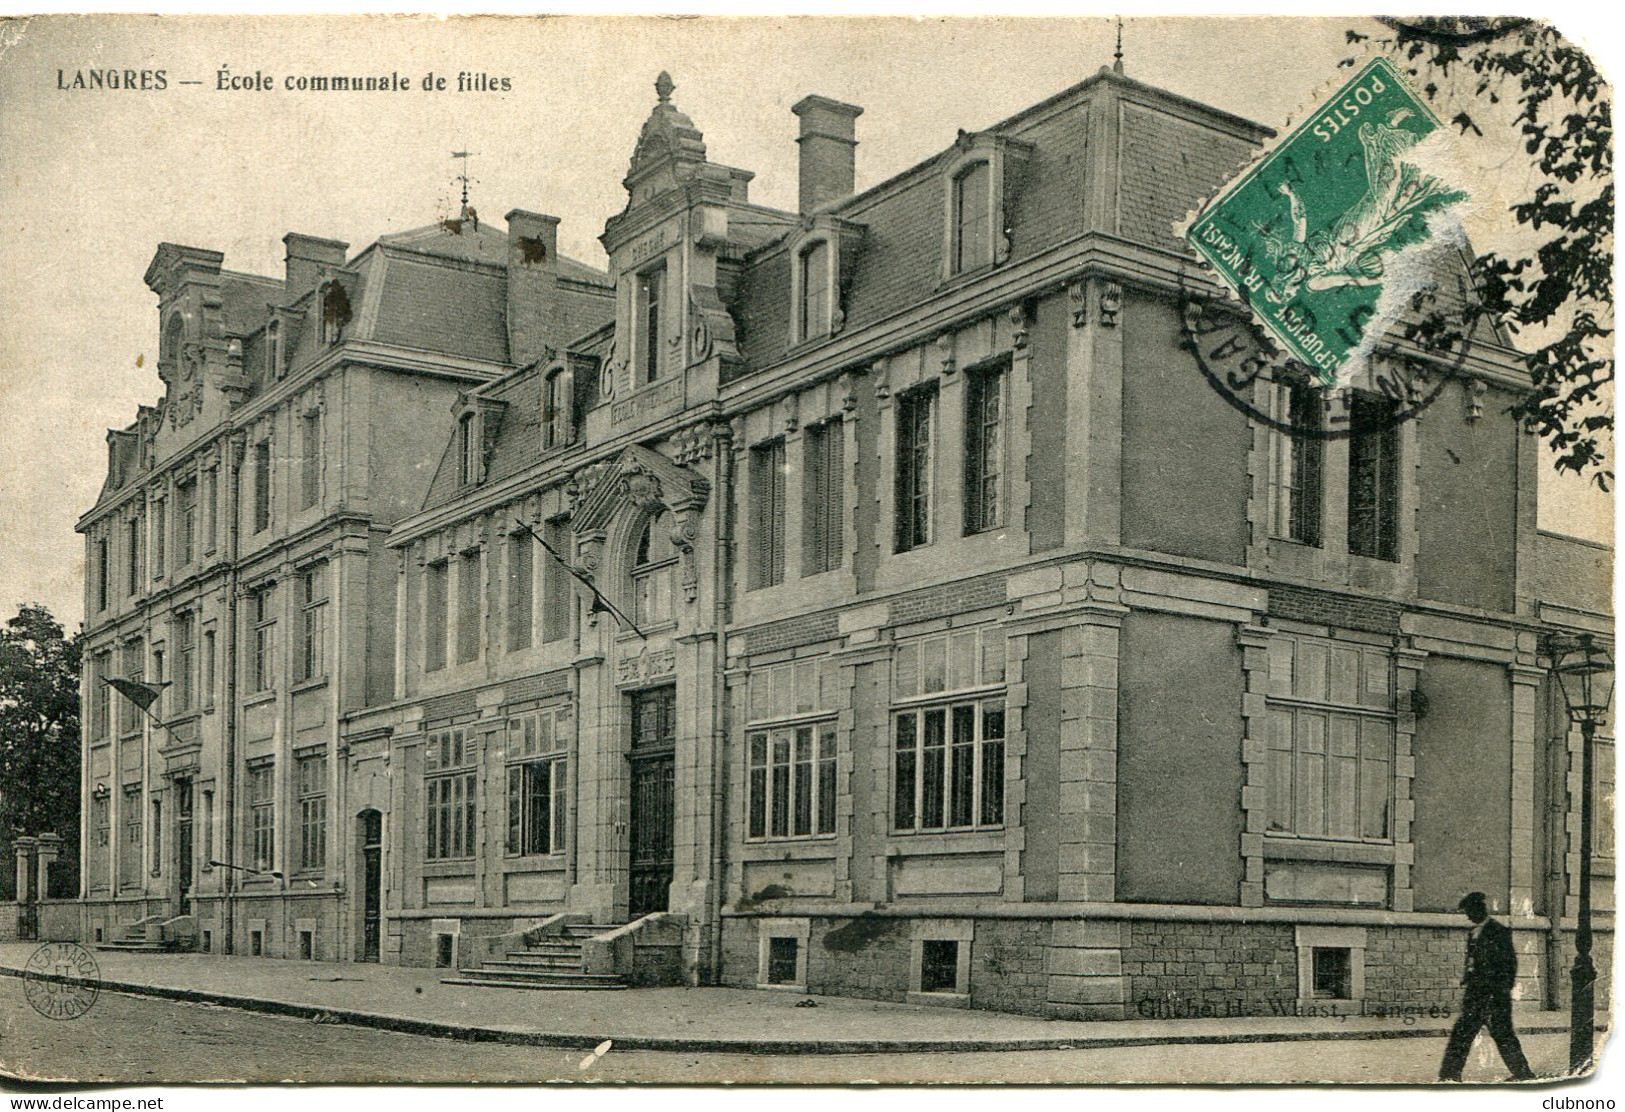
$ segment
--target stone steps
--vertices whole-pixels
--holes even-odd
[[[618,974],[591,974],[582,971],[583,942],[592,936],[616,929],[615,924],[570,924],[560,933],[540,938],[522,950],[509,950],[501,959],[486,959],[479,967],[460,969],[456,976],[444,978],[442,984],[536,990],[618,990],[628,987]]]

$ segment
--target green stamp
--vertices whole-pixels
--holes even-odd
[[[1269,333],[1324,383],[1330,384],[1373,320],[1395,254],[1430,238],[1427,216],[1467,196],[1405,161],[1405,154],[1442,125],[1435,114],[1411,90],[1386,58],[1372,61],[1259,163],[1237,180],[1189,226],[1185,237],[1222,279],[1240,294]]]

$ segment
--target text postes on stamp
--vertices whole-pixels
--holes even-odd
[[[1396,253],[1430,238],[1427,217],[1466,196],[1405,159],[1408,152],[1440,126],[1438,118],[1409,88],[1389,61],[1375,58],[1261,161],[1242,175],[1188,227],[1186,238],[1223,281],[1235,289],[1270,335],[1325,383],[1331,383],[1373,319]]]
[[[46,1018],[58,1020],[76,1019],[85,1014],[95,1002],[100,991],[101,979],[99,966],[92,954],[83,947],[71,942],[49,942],[40,946],[30,955],[23,972],[24,992],[31,1006]]]

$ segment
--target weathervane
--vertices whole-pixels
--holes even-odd
[[[469,185],[471,180],[468,174],[468,159],[475,153],[464,150],[452,152],[451,157],[462,160],[462,172],[453,179],[459,181],[461,185],[461,206],[466,210],[469,200]]]
[[[1116,46],[1113,69],[1118,74],[1124,74],[1122,42],[1123,36],[1123,18],[1119,15],[1116,19]]]

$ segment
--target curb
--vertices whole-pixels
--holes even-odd
[[[736,1039],[709,1037],[684,1038],[519,1031],[507,1028],[474,1026],[152,984],[103,980],[98,983],[101,991],[228,1007],[241,1010],[445,1039],[567,1049],[591,1049],[608,1039],[623,1050],[749,1054],[755,1055],[949,1053],[1054,1050],[1084,1050],[1151,1046],[1241,1043],[1342,1041],[1445,1037],[1448,1030],[1416,1027],[1387,1030],[1310,1031],[1114,1036],[1109,1035],[991,1040],[959,1039],[879,1040],[841,1040]],[[33,974],[10,967],[0,967],[0,975],[65,983],[72,979],[58,974]],[[1520,1035],[1562,1033],[1568,1030],[1567,1022],[1519,1026]]]

